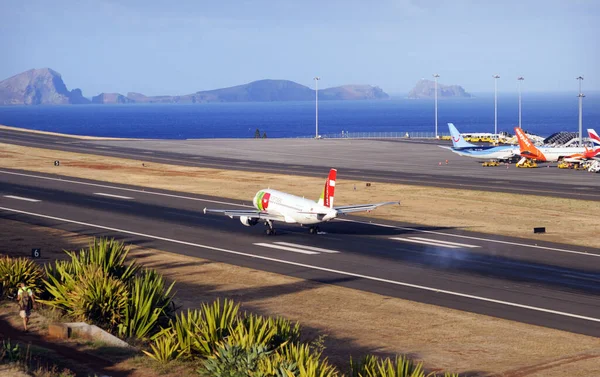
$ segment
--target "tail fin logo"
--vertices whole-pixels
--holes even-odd
[[[334,194],[336,182],[336,178],[337,170],[335,169],[331,169],[328,177],[325,183],[324,189],[318,202],[318,204],[331,208],[333,208]]]
[[[598,144],[600,144],[600,136],[592,129],[587,129],[590,140],[591,139],[593,143]]]

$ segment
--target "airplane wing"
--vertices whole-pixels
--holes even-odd
[[[285,221],[285,217],[277,214],[270,214],[266,212],[262,211],[254,210],[240,210],[236,209],[228,210],[212,209],[204,208],[204,214],[211,213],[216,213],[223,214],[231,218],[240,217],[244,216],[249,218],[266,220],[277,221]]]
[[[381,206],[386,205],[397,204],[401,203],[398,201],[394,201],[392,202],[384,202],[373,204],[352,205],[335,207],[333,208],[340,214],[345,214],[357,212],[361,212],[365,211],[369,212]]]

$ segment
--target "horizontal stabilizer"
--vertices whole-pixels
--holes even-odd
[[[384,202],[372,204],[353,205],[334,207],[338,214],[345,214],[357,212],[371,211],[381,206],[385,205],[400,204],[400,201],[395,201],[391,202]]]

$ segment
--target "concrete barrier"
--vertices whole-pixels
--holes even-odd
[[[61,339],[64,339],[76,337],[100,341],[108,345],[118,347],[124,347],[122,348],[130,347],[129,344],[105,331],[99,327],[82,322],[76,322],[72,323],[66,323],[50,324],[48,330],[50,336]]]

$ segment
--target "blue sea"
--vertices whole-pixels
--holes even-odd
[[[315,136],[315,102],[303,102],[239,103],[171,104],[32,106],[0,106],[0,124],[31,129],[81,135],[109,137],[176,139],[199,138],[252,138],[257,128],[271,138]],[[347,132],[434,132],[434,100],[411,100],[403,98],[378,101],[319,101],[319,134],[324,135]],[[522,126],[526,131],[545,136],[560,131],[578,131],[578,99],[576,93],[522,93]],[[494,132],[494,99],[493,94],[478,94],[473,99],[439,99],[438,104],[438,122],[440,134],[448,134],[446,123],[453,122],[461,132]],[[514,133],[513,129],[518,123],[518,96],[505,94],[498,96],[498,130]],[[594,128],[600,131],[600,92],[588,93],[583,102],[583,128]]]

